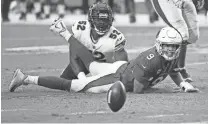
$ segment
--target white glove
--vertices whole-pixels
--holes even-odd
[[[194,88],[190,83],[186,82],[181,82],[180,85],[181,89],[185,92],[189,92],[187,93],[193,92],[197,92],[200,90],[198,88]]]
[[[55,20],[54,21],[50,27],[49,29],[53,32],[57,34],[58,34],[64,38],[68,41],[71,36],[72,36],[70,32],[67,30],[66,26],[61,18],[59,18]]]

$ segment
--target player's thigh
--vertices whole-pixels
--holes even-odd
[[[91,52],[90,52],[88,48],[87,48],[75,38],[73,37],[71,37],[70,40],[70,49],[69,47],[70,53],[70,59],[79,58],[84,66],[89,70],[89,66],[92,61],[94,61],[94,59]]]
[[[155,10],[158,14],[168,26],[172,27],[179,31],[183,38],[183,40],[187,40],[189,37],[188,28],[186,23],[184,19],[182,14],[182,10],[174,5],[173,3],[168,0],[151,0],[152,3],[155,9]]]
[[[84,91],[94,93],[102,93],[107,92],[114,83],[115,82],[119,79],[115,77],[114,74],[108,74],[110,75],[106,75],[102,77],[101,77],[98,79],[91,82],[87,85],[86,86],[84,89]]]
[[[67,66],[63,71],[60,76],[60,77],[68,80],[77,79],[77,77],[74,72],[71,66],[71,64],[68,64]]]
[[[183,14],[184,19],[188,27],[189,37],[188,42],[191,43],[195,43],[199,38],[199,29],[197,17],[197,12],[193,3],[192,0],[186,0],[188,1],[184,2],[184,8],[182,12]]]
[[[95,75],[103,73],[115,73],[121,65],[126,64],[124,63],[128,63],[125,61],[117,61],[113,63],[110,63],[96,62],[91,63],[89,70],[92,75]]]

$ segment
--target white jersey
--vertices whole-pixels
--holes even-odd
[[[198,40],[199,36],[199,29],[197,17],[197,13],[194,5],[192,1],[193,0],[151,0],[153,5],[153,6],[158,14],[168,26],[173,27],[178,30],[183,38],[183,40],[187,40],[190,43],[194,43]]]
[[[114,27],[112,25],[109,31],[104,35],[105,36],[100,37],[96,42],[90,34],[91,30],[91,28],[90,23],[86,20],[84,21],[79,21],[75,23],[72,27],[72,32],[75,38],[79,41],[86,47],[91,51],[98,60],[108,62],[114,62],[114,52],[119,50],[124,49],[125,43],[126,41],[124,35]]]

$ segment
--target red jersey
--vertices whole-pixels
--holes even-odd
[[[138,57],[132,60],[118,69],[117,73],[121,74],[120,77],[125,86],[127,91],[133,91],[133,85],[134,79],[143,84],[148,83],[147,86],[149,87],[153,86],[158,83],[165,79],[171,72],[173,72],[176,67],[177,67],[178,59],[177,59],[170,61],[165,60],[161,55],[157,52],[155,47],[153,47],[145,51],[138,55]]]

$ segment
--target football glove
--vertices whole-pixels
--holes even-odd
[[[54,21],[52,24],[49,29],[53,32],[57,34],[58,34],[64,38],[68,41],[71,36],[71,33],[67,30],[66,26],[61,18],[59,18],[55,20]]]
[[[189,93],[192,92],[197,92],[200,90],[197,88],[193,87],[190,83],[186,82],[181,82],[180,85],[181,89],[185,92]]]

